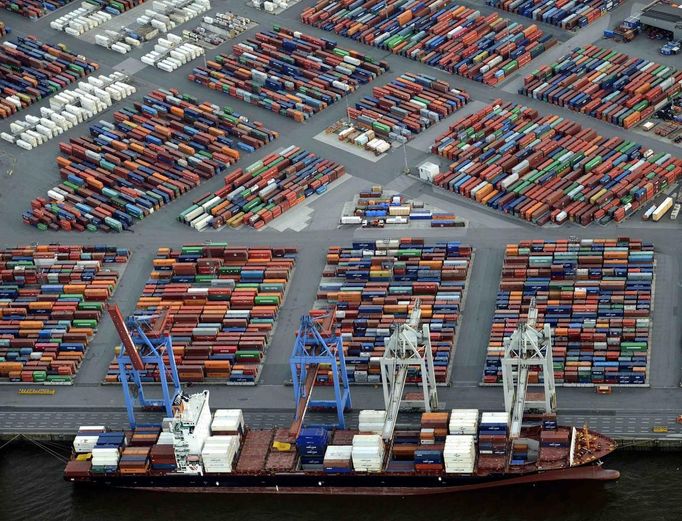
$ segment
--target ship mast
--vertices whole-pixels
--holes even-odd
[[[514,439],[520,437],[524,413],[528,410],[540,411],[544,414],[554,414],[556,410],[556,391],[554,377],[552,357],[552,341],[550,325],[545,323],[543,329],[537,329],[536,325],[538,313],[534,296],[530,303],[526,321],[520,321],[516,329],[510,338],[505,339],[505,352],[502,364],[505,409],[510,418],[510,438]],[[541,370],[543,379],[544,393],[542,398],[527,399],[527,392],[530,369]]]

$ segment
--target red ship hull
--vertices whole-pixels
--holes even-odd
[[[589,466],[543,472],[527,475],[511,477],[504,477],[500,479],[481,483],[438,487],[332,487],[231,487],[132,487],[134,488],[157,492],[192,493],[254,494],[285,495],[374,495],[408,496],[431,495],[439,495],[516,485],[524,485],[547,482],[572,481],[613,481],[619,479],[620,471],[604,469],[599,465],[589,465]]]

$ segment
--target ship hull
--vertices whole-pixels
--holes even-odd
[[[445,494],[505,486],[562,481],[607,481],[619,479],[619,471],[603,469],[601,465],[591,464],[583,466],[554,470],[532,472],[525,474],[492,474],[485,476],[469,476],[401,474],[362,474],[334,475],[319,473],[299,472],[276,474],[232,475],[228,474],[197,476],[180,475],[142,476],[95,476],[70,481],[98,486],[129,488],[160,492],[295,495],[392,495],[403,496]]]

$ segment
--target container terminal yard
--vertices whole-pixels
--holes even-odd
[[[297,252],[272,334],[254,384],[231,385],[199,380],[186,390],[210,389],[213,408],[242,408],[247,425],[262,429],[289,425],[296,409],[289,360],[299,322],[319,301],[321,275],[328,269],[328,249],[412,236],[428,243],[458,242],[473,248],[446,383],[438,386],[438,398],[446,410],[471,407],[490,412],[504,408],[502,387],[482,384],[506,245],[528,242],[626,238],[654,245],[655,279],[651,287],[646,375],[597,393],[593,384],[570,385],[570,378],[558,386],[558,422],[580,428],[584,425],[618,441],[622,446],[678,448],[682,445],[682,329],[679,324],[682,279],[679,222],[665,215],[659,220],[640,218],[651,205],[677,195],[681,146],[639,129],[632,118],[624,125],[521,94],[526,76],[590,44],[610,49],[611,42],[601,38],[605,31],[644,6],[627,0],[601,16],[590,15],[590,23],[573,31],[477,2],[456,2],[485,16],[497,13],[514,23],[537,26],[544,36],[557,41],[520,68],[508,67],[504,74],[477,81],[473,72],[453,74],[421,62],[303,23],[300,16],[317,2],[304,0],[275,16],[242,3],[213,0],[208,16],[229,10],[258,24],[206,53],[206,61],[229,53],[235,44],[277,27],[335,41],[354,56],[365,56],[382,65],[373,79],[359,84],[322,110],[315,108],[305,118],[292,112],[285,117],[187,78],[206,66],[202,56],[168,73],[139,61],[154,45],[148,42],[124,55],[50,28],[51,21],[77,7],[72,3],[35,21],[2,11],[9,41],[31,34],[42,42],[61,43],[71,52],[99,65],[95,74],[123,73],[135,92],[42,144],[27,150],[0,139],[0,250],[30,244],[103,245],[131,252],[119,268],[118,282],[111,301],[119,306],[124,317],[133,313],[152,272],[158,249],[224,243],[233,248],[289,248]],[[113,114],[141,101],[149,92],[173,88],[197,102],[230,107],[253,126],[280,135],[249,152],[242,146],[237,164],[232,157],[218,174],[202,176],[200,185],[170,200],[119,233],[42,230],[21,220],[36,207],[31,201],[47,195],[61,182],[55,156],[69,153],[58,144],[89,134],[90,127],[101,121],[121,121]],[[634,141],[669,167],[671,183],[641,187],[645,202],[598,214],[596,206],[583,227],[577,218],[566,219],[558,208],[534,206],[526,214],[509,215],[469,193],[424,182],[417,173],[419,165],[432,162],[445,174],[454,162],[430,148],[456,123],[492,104],[518,106],[546,118],[561,117],[608,140]],[[105,382],[120,341],[110,317],[103,315],[72,381],[67,385],[36,385],[35,381],[0,382],[0,435],[5,441],[21,435],[37,439],[71,440],[81,425],[105,425],[112,430],[127,428],[128,422],[121,385]],[[177,217],[207,194],[224,193],[225,175],[294,146],[345,167],[342,175],[280,215],[217,229],[204,225],[201,233]],[[405,140],[396,140],[390,150],[378,159],[325,138],[325,130],[344,118],[347,108],[405,73],[427,75],[466,92],[469,103]],[[344,206],[360,193],[376,185],[466,221],[466,227],[376,228],[339,225]],[[347,416],[349,427],[358,428],[358,410],[384,407],[380,383],[351,386],[353,409]],[[50,105],[49,96],[0,121],[0,132],[12,132],[9,125]],[[679,67],[679,56],[652,56],[648,49],[642,55],[664,67]],[[617,50],[636,58],[645,41],[635,40]],[[159,422],[159,412],[137,411],[138,424]],[[305,421],[324,422],[329,415],[311,410]],[[399,419],[406,424],[419,422],[419,416],[409,412]],[[332,388],[323,386],[315,392],[332,397]],[[595,201],[602,195],[598,190],[587,195]],[[546,219],[534,219],[535,212],[542,212]]]

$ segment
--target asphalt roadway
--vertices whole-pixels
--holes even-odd
[[[257,233],[250,229],[197,232],[175,220],[178,214],[190,205],[192,199],[222,186],[222,175],[214,178],[135,225],[131,233],[112,234],[94,233],[41,232],[20,222],[33,197],[38,197],[60,181],[55,162],[58,142],[87,133],[88,122],[31,151],[24,151],[2,141],[0,147],[0,247],[29,243],[108,244],[127,247],[134,253],[114,297],[125,314],[133,311],[140,289],[149,275],[157,247],[226,240],[233,245],[271,246],[292,245],[299,249],[296,268],[258,386],[210,385],[212,407],[241,407],[254,422],[264,425],[288,423],[293,409],[293,392],[283,384],[290,377],[287,363],[299,317],[311,309],[329,245],[345,245],[356,239],[410,236],[407,229],[364,230],[337,226],[343,205],[361,190],[376,183],[467,219],[468,227],[447,230],[419,229],[415,235],[434,240],[460,240],[475,247],[476,255],[463,313],[450,385],[438,390],[446,406],[501,410],[503,405],[501,388],[479,386],[505,244],[527,239],[593,238],[630,236],[655,243],[657,271],[649,387],[615,389],[612,395],[597,395],[592,388],[562,387],[558,396],[561,419],[580,425],[585,421],[604,432],[625,437],[652,436],[653,425],[669,426],[668,438],[682,436],[682,428],[674,419],[682,412],[680,300],[682,243],[678,224],[667,219],[655,224],[632,218],[617,225],[581,227],[572,225],[538,227],[496,212],[402,174],[406,160],[412,168],[426,160],[440,161],[427,152],[430,141],[451,123],[497,98],[531,106],[546,114],[560,114],[608,136],[625,136],[653,149],[680,155],[680,148],[649,135],[637,135],[606,123],[515,94],[524,74],[559,57],[573,47],[598,41],[603,30],[628,16],[633,3],[628,1],[610,15],[573,35],[542,23],[538,25],[560,38],[561,44],[538,58],[497,89],[482,85],[299,23],[297,15],[314,1],[304,0],[276,17],[246,6],[244,2],[214,1],[213,13],[229,10],[256,20],[260,24],[237,39],[242,39],[275,23],[338,41],[343,46],[389,61],[392,71],[347,97],[350,104],[403,71],[427,73],[468,91],[475,102],[376,163],[313,139],[343,115],[344,100],[301,124],[189,82],[187,75],[199,59],[170,74],[145,66],[132,77],[139,92],[94,119],[111,120],[111,112],[138,99],[152,88],[175,87],[202,100],[229,106],[281,133],[281,138],[251,155],[244,155],[239,165],[246,165],[273,151],[292,143],[347,165],[348,179],[321,197],[304,204]],[[55,395],[18,395],[16,384],[0,385],[0,433],[73,433],[79,424],[108,423],[121,427],[126,418],[119,386],[101,385],[117,340],[111,321],[105,317],[73,385],[56,387]],[[2,11],[0,16],[14,31],[12,35],[33,34],[45,41],[64,42],[71,49],[101,64],[100,72],[140,69],[135,60],[148,51],[151,43],[124,56],[50,29],[49,21],[67,12],[63,9],[36,22]],[[354,409],[382,407],[381,390],[360,385],[352,389]],[[38,113],[45,99],[17,117]],[[227,53],[234,40],[207,54]],[[0,131],[5,131],[16,117],[0,122]],[[485,15],[493,9],[475,3]],[[532,21],[510,14],[511,18],[528,24]],[[174,31],[197,25],[197,19]],[[636,53],[636,41],[630,52]]]

